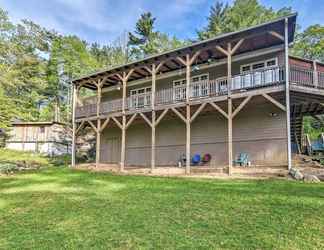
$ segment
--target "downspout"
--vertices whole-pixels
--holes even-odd
[[[285,21],[285,73],[286,79],[285,83],[286,97],[286,118],[287,138],[287,154],[288,170],[290,170],[292,166],[291,151],[291,141],[290,124],[291,126],[290,119],[290,93],[289,72],[289,55],[288,36],[288,18],[286,18]]]
[[[76,145],[75,147],[76,141],[76,135],[75,130],[76,132],[75,114],[76,100],[76,96],[77,92],[75,84],[72,83],[72,118],[72,158],[71,167],[75,167],[75,163],[76,163],[75,159],[76,155]]]

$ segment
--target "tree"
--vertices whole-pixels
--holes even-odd
[[[143,58],[150,55],[163,52],[167,50],[173,49],[184,45],[186,43],[181,41],[174,37],[171,38],[166,34],[156,31],[154,25],[156,20],[149,11],[146,13],[142,14],[138,21],[137,20],[136,27],[134,33],[129,32],[129,40],[128,44],[131,49],[131,57],[134,59],[138,59]]]
[[[208,22],[207,27],[203,28],[201,31],[197,31],[198,35],[198,37],[202,40],[210,38],[210,37],[224,32],[222,27],[225,22],[226,16],[229,9],[229,7],[228,3],[224,4],[223,2],[219,2],[217,1],[214,6],[211,6],[210,13],[208,17],[207,18]]]
[[[306,58],[313,60],[318,60],[323,62],[324,60],[324,26],[320,25],[321,24],[318,24],[310,26],[302,32],[296,34],[296,39],[293,47],[291,51],[293,55]]]
[[[90,47],[90,52],[100,65],[101,68],[106,67],[111,67],[113,66],[122,64],[127,62],[128,60],[127,56],[124,49],[122,45],[119,44],[115,46],[109,45],[105,45],[101,46],[97,43],[93,43]]]
[[[60,120],[60,117],[68,118],[67,114],[60,116],[60,111],[64,110],[69,111],[65,107],[70,104],[68,99],[70,88],[70,80],[78,76],[92,72],[101,66],[89,51],[87,42],[81,40],[76,36],[62,36],[58,35],[53,39],[50,51],[50,55],[47,66],[47,85],[44,91],[44,95],[48,103],[46,104],[51,105],[55,115],[51,119]]]
[[[30,39],[30,31],[31,23],[23,22],[17,25],[12,25],[6,12],[0,9],[0,25],[1,29],[0,42],[0,86],[2,90],[1,98],[3,102],[10,98],[10,103],[16,105],[17,113],[21,114],[20,118],[32,120],[33,118],[37,118],[37,100],[41,94],[41,91],[44,86],[45,72],[45,65],[44,60],[39,57],[38,52],[38,44],[36,40]]]
[[[262,5],[256,0],[235,0],[232,6],[225,5],[221,2],[217,1],[211,8],[210,14],[208,18],[208,22],[207,26],[202,29],[197,31],[198,39],[207,39],[223,33],[235,31],[255,25],[286,15],[291,13],[291,8],[285,7],[276,11],[271,8],[268,8]]]

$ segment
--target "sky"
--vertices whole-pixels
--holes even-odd
[[[126,31],[132,31],[141,13],[149,11],[157,18],[156,23],[157,30],[164,32],[182,39],[196,39],[196,30],[206,25],[209,11],[215,0],[0,0],[0,7],[8,11],[12,21],[16,23],[23,19],[29,19],[49,29],[53,29],[63,34],[74,34],[89,42],[97,42],[101,44],[106,44],[112,42]],[[310,25],[317,23],[324,24],[324,0],[259,0],[263,5],[277,9],[287,6],[292,7],[294,11],[298,12],[297,22],[303,29]],[[224,2],[230,3],[234,0],[228,0]]]

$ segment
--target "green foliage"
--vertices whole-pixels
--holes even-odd
[[[256,0],[236,0],[231,6],[220,1],[216,1],[215,5],[211,7],[210,13],[208,17],[208,22],[207,26],[197,32],[200,39],[207,39],[223,33],[235,31],[255,25],[286,15],[291,13],[291,8],[283,8],[277,11],[273,10],[272,8],[268,8],[262,5]]]
[[[0,128],[7,129],[12,120],[18,119],[32,121],[52,120],[57,119],[61,116],[61,121],[69,122],[70,116],[68,106],[70,104],[68,99],[71,92],[70,80],[78,76],[92,72],[100,68],[110,66],[121,63],[125,61],[125,56],[119,47],[90,45],[76,36],[63,36],[54,31],[50,31],[28,20],[23,20],[17,24],[13,24],[8,17],[8,13],[0,8]]]
[[[324,126],[317,120],[312,117],[308,116],[306,117],[304,117],[303,121],[304,133],[309,135],[311,140],[318,139],[318,137],[322,134],[320,133],[324,133]],[[322,118],[320,116],[319,119],[322,119],[324,122],[323,115]]]
[[[294,55],[310,59],[317,60],[324,62],[324,26],[319,24],[314,25],[310,26],[302,32],[301,33],[297,33],[296,38],[294,45],[294,46],[291,51]]]
[[[131,58],[135,59],[139,59],[154,54],[159,53],[185,45],[185,43],[179,40],[175,37],[170,37],[166,34],[156,31],[154,25],[156,20],[149,11],[146,13],[142,14],[138,21],[137,20],[136,27],[134,33],[129,32],[129,41],[128,45],[130,46],[131,51]]]

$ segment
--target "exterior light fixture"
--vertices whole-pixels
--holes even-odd
[[[117,90],[120,90],[121,88],[121,84],[122,86],[121,82],[118,82],[117,86]]]
[[[197,71],[201,68],[197,65],[196,65],[193,67],[193,71]]]
[[[277,113],[271,112],[269,115],[272,117],[277,117],[279,115]]]

